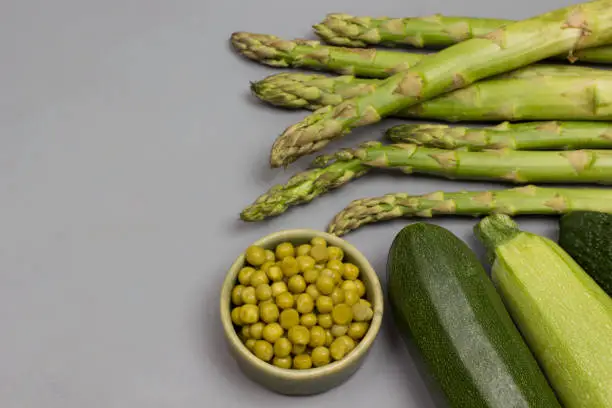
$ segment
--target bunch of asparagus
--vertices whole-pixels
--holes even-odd
[[[323,42],[311,40],[285,40],[271,35],[237,32],[231,38],[234,48],[245,57],[272,67],[307,69],[339,74],[283,72],[250,84],[253,94],[265,103],[282,108],[315,110],[304,120],[286,129],[275,141],[269,158],[271,167],[286,167],[302,156],[317,152],[333,140],[348,135],[353,128],[374,124],[389,116],[455,122],[480,122],[503,121],[501,125],[485,127],[454,127],[438,124],[396,126],[385,132],[390,145],[375,141],[328,156],[316,157],[311,169],[291,177],[286,184],[273,187],[240,213],[244,221],[259,221],[285,212],[289,207],[305,203],[376,169],[397,169],[406,173],[424,173],[455,179],[485,179],[517,184],[546,183],[591,183],[608,184],[612,182],[612,150],[612,125],[606,122],[612,119],[612,71],[573,65],[576,61],[604,64],[612,64],[612,0],[596,0],[546,13],[520,22],[460,17],[373,18],[331,13],[313,29]],[[328,230],[338,236],[367,223],[407,216],[432,216],[436,214],[463,214],[478,215],[496,212],[515,214],[559,214],[575,210],[612,211],[612,190],[602,189],[538,187],[530,186],[490,192],[438,192],[416,197],[401,193],[354,201],[335,217]],[[415,47],[433,50],[427,54],[369,48],[374,45],[388,47]]]

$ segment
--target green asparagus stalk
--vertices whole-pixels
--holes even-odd
[[[528,185],[521,187],[501,190],[487,191],[434,192],[429,194],[415,196],[405,193],[389,194],[379,197],[355,200],[335,216],[328,228],[328,232],[340,236],[368,224],[401,218],[415,217],[430,218],[437,215],[463,215],[476,217],[496,213],[511,215],[548,215],[563,214],[575,211],[592,211],[612,213],[612,189],[576,188],[547,188]]]
[[[269,66],[287,68],[306,68],[316,70],[333,72],[345,75],[353,75],[362,77],[385,78],[396,72],[406,69],[414,65],[427,55],[421,54],[381,50],[370,48],[363,49],[357,48],[344,48],[324,45],[317,41],[300,39],[294,40],[284,40],[275,36],[271,35],[242,32],[234,32],[231,37],[232,46],[242,55],[250,59]]]
[[[372,45],[377,45],[390,47],[443,48],[471,38],[483,36],[514,21],[508,20],[484,18],[443,16],[439,14],[424,17],[398,18],[381,17],[377,18],[356,16],[340,13],[331,13],[320,23],[313,26],[315,33],[327,43],[345,47],[366,47]],[[612,45],[603,45],[598,47],[583,50],[573,53],[570,62],[578,60],[593,63],[612,63]],[[553,57],[560,60],[568,60],[567,53]]]
[[[506,149],[472,152],[464,150],[448,150],[423,147],[412,144],[400,144],[384,145],[379,142],[372,141],[364,144],[356,149],[344,149],[333,155],[319,156],[313,163],[316,168],[294,175],[287,184],[275,186],[242,212],[241,218],[246,221],[257,221],[283,213],[291,206],[311,201],[315,198],[348,183],[357,177],[344,175],[342,164],[350,167],[350,174],[364,175],[371,169],[383,169],[398,170],[408,173],[428,174],[451,179],[476,180],[493,180],[515,184],[544,183],[585,183],[612,184],[612,150],[534,151],[514,151]]]
[[[350,99],[334,107],[327,106],[319,109],[299,123],[288,127],[273,144],[270,161],[272,167],[286,166],[302,156],[320,150],[333,139],[346,135],[354,128],[375,123],[385,117],[416,104],[453,90],[465,87],[477,81],[522,67],[563,52],[592,47],[612,42],[612,0],[597,0],[546,13],[520,22],[512,23],[482,37],[469,39],[426,57],[413,67],[395,74],[382,81],[374,92]]]
[[[596,149],[612,148],[612,124],[604,122],[567,122],[551,121],[549,122],[531,122],[512,124],[505,122],[493,127],[478,128],[474,127],[454,127],[436,124],[407,124],[391,127],[386,132],[386,136],[395,143],[410,143],[430,147],[435,147],[445,149],[457,149],[462,148],[473,151],[477,151],[506,148],[514,150],[572,150],[585,148]]]
[[[452,122],[571,120],[612,120],[612,71],[578,67],[553,67],[549,70],[545,65],[536,65],[475,83],[469,86],[404,109],[392,115],[397,117],[427,119]],[[252,92],[262,101],[280,107],[294,109],[318,109],[324,106],[336,106],[352,97],[373,93],[380,80],[364,79],[347,76],[330,77],[318,74],[282,73],[273,75],[252,84]],[[557,68],[570,68],[565,70]]]

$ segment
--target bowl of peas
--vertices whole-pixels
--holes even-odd
[[[383,313],[383,295],[378,276],[366,258],[352,245],[340,238],[321,231],[307,229],[283,230],[263,237],[246,248],[233,263],[223,283],[220,302],[221,321],[231,352],[241,369],[250,379],[275,392],[286,395],[310,395],[322,393],[338,386],[350,378],[363,363],[379,331]]]

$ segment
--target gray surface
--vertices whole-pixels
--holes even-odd
[[[332,216],[352,199],[403,190],[421,194],[435,189],[486,188],[486,184],[453,182],[414,177],[372,176],[267,223],[246,225],[237,220],[240,209],[274,183],[282,182],[305,161],[284,172],[266,168],[270,144],[281,130],[304,116],[304,112],[283,113],[255,103],[248,93],[248,82],[274,72],[239,58],[230,51],[227,39],[234,30],[262,32],[291,37],[310,36],[309,27],[329,12],[402,16],[443,12],[447,14],[522,18],[571,3],[563,0],[517,1],[395,1],[355,2],[348,0],[302,1],[274,0],[164,0],[3,0],[0,5],[0,277],[0,406],[4,408],[287,407],[326,406],[428,408],[436,405],[388,319],[365,366],[345,386],[318,397],[291,400],[267,392],[242,377],[225,349],[218,320],[217,296],[226,269],[243,248],[258,237],[276,230],[297,227],[324,228]],[[403,221],[365,228],[346,237],[366,254],[383,278],[386,254]],[[472,219],[436,220],[477,246],[471,235]],[[555,221],[522,220],[523,227],[538,232],[554,233]],[[379,126],[332,146],[347,146],[378,135]]]

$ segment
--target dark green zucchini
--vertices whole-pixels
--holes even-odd
[[[593,279],[608,295],[612,296],[612,214],[593,212],[574,212],[561,217],[560,223],[559,244]]]
[[[448,230],[432,224],[418,223],[405,227],[395,238],[389,253],[387,268],[388,292],[393,317],[404,340],[415,344],[431,376],[438,383],[451,407],[456,408],[561,408],[557,398],[504,306],[500,297],[477,257],[467,245]]]

